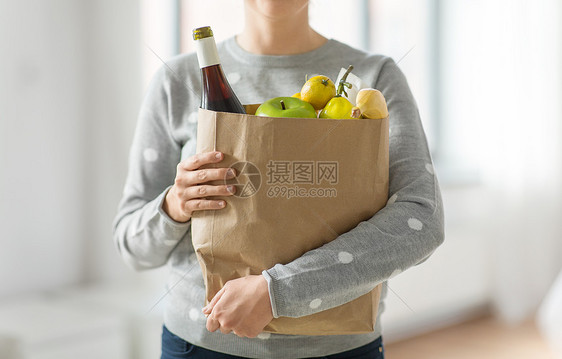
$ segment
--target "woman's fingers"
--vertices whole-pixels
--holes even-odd
[[[200,167],[209,164],[217,163],[223,160],[224,156],[221,152],[207,152],[205,153],[197,154],[192,156],[178,164],[177,173],[182,175],[176,177],[176,185],[188,186],[216,180],[221,180],[234,178],[236,174],[234,169],[224,168],[216,168],[200,169]]]
[[[184,205],[184,211],[187,213],[193,213],[194,211],[211,210],[223,209],[226,205],[226,201],[222,200],[215,200],[195,199],[191,199],[193,200],[186,201]]]
[[[225,286],[218,291],[209,303],[203,309],[204,314],[208,315],[206,324],[206,328],[210,331],[213,332],[220,328],[222,333],[226,334],[230,333],[231,329],[221,327],[219,321],[215,317],[213,311],[214,307],[223,295],[225,291]]]
[[[211,316],[210,315],[207,319],[206,326],[207,330],[211,332],[213,332],[217,330],[220,326],[219,322]]]
[[[234,168],[211,168],[207,169],[202,169],[186,172],[185,180],[187,185],[193,185],[205,183],[210,181],[230,179],[234,178],[236,174]]]
[[[224,154],[219,151],[203,153],[194,155],[183,161],[178,164],[175,182],[171,190],[167,193],[163,208],[165,212],[169,214],[171,218],[179,222],[185,222],[189,220],[194,211],[203,210],[216,210],[224,208],[226,204],[225,200],[221,199],[209,199],[214,196],[225,197],[230,196],[236,192],[235,186],[222,184],[213,185],[205,184],[208,182],[231,179],[236,176],[236,170],[229,168],[201,168],[201,166],[214,163],[218,163],[224,159]]]
[[[203,313],[207,316],[207,328],[215,330],[219,328],[223,334],[233,332],[240,337],[248,337],[252,338],[257,336],[273,318],[266,278],[260,275],[251,275],[245,277],[231,280],[226,283],[203,309]]]
[[[187,187],[212,181],[231,179],[236,176],[236,170],[229,168],[211,168],[207,169],[203,169],[190,171],[180,171],[176,177],[175,181],[175,185],[179,187]]]
[[[208,152],[204,153],[196,154],[179,163],[178,169],[182,169],[186,171],[193,171],[198,169],[202,166],[208,164],[217,163],[221,161],[225,156],[220,152],[216,151],[214,152]]]
[[[223,286],[215,295],[207,305],[203,308],[203,312],[207,314],[211,313],[214,307],[219,300],[221,298],[225,291],[226,286]]]
[[[231,329],[227,329],[221,326],[219,328],[222,334],[228,334],[232,332],[232,330]]]
[[[204,197],[221,196],[231,196],[236,192],[236,188],[232,185],[224,186],[200,185],[202,186],[194,186],[186,188],[182,196],[184,201],[184,212],[189,213],[200,210],[208,210],[221,209],[226,206],[226,202],[223,200],[214,200]]]
[[[196,199],[205,199],[206,197],[217,196],[229,196],[233,195],[236,191],[236,187],[233,185],[200,185],[196,186],[192,186],[185,189],[182,195],[185,200]]]

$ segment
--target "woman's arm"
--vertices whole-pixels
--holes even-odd
[[[250,276],[230,281],[203,310],[207,317],[207,328],[212,331],[219,329],[224,332],[232,331],[241,336],[256,336],[273,316],[299,317],[312,314],[344,304],[368,292],[380,283],[427,259],[444,240],[444,223],[442,203],[439,187],[434,171],[426,139],[415,102],[403,74],[392,60],[388,59],[384,65],[374,87],[382,91],[386,98],[390,114],[389,200],[386,206],[369,219],[324,246],[310,251],[288,264],[278,264],[258,276]]]
[[[165,264],[172,250],[182,238],[186,237],[191,223],[182,223],[174,221],[163,209],[165,197],[174,180],[177,165],[180,161],[181,153],[181,145],[173,138],[169,118],[170,80],[166,72],[166,68],[162,67],[152,80],[140,111],[133,141],[130,151],[128,173],[123,194],[113,226],[113,237],[119,251],[126,263],[136,269],[154,268]]]
[[[416,104],[404,76],[394,61],[388,59],[382,69],[375,85],[386,97],[390,114],[389,200],[387,205],[371,218],[322,247],[308,252],[299,258],[285,265],[279,264],[262,273],[268,281],[274,316],[299,317],[328,309],[348,302],[370,291],[378,284],[427,259],[444,240],[444,224],[442,202],[438,182],[434,173],[432,162]]]
[[[180,57],[171,64],[163,66],[154,78],[141,108],[129,160],[129,171],[124,192],[114,224],[114,239],[121,254],[127,263],[137,269],[158,267],[166,263],[172,251],[183,238],[189,237],[190,221],[193,212],[197,210],[215,210],[225,208],[226,201],[212,198],[215,196],[227,197],[235,192],[235,186],[211,185],[206,182],[235,177],[234,169],[230,173],[228,168],[218,168],[200,169],[204,165],[221,162],[224,158],[224,154],[220,152],[197,153],[180,162],[183,143],[189,140],[193,141],[196,135],[195,127],[185,123],[183,113],[186,108],[190,108],[195,101],[192,90],[182,81],[178,81],[179,75],[169,66],[180,67],[189,61]],[[174,133],[181,133],[183,140],[176,139]]]

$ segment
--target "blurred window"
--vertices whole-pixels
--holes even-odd
[[[311,0],[310,17],[312,26],[324,36],[335,39],[364,50],[389,56],[395,60],[405,74],[418,105],[428,140],[440,177],[446,182],[464,182],[476,179],[473,163],[455,142],[460,140],[462,145],[469,141],[474,127],[458,125],[450,110],[449,89],[450,81],[444,84],[443,77],[451,75],[443,65],[460,59],[451,57],[450,52],[463,44],[454,44],[451,39],[462,34],[454,33],[447,36],[440,30],[444,26],[452,26],[454,30],[467,32],[461,17],[458,13],[460,0],[452,0],[453,4],[440,0]],[[143,20],[146,44],[151,50],[145,51],[147,80],[163,60],[176,54],[194,51],[191,33],[193,28],[210,25],[213,29],[218,42],[242,31],[244,22],[243,1],[225,0],[202,1],[188,0],[163,0],[159,1],[143,0]],[[459,15],[460,24],[451,24],[451,13]]]

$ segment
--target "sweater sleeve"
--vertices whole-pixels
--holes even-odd
[[[275,316],[301,317],[344,304],[370,291],[378,284],[427,259],[444,240],[444,223],[442,203],[438,182],[435,175],[426,139],[415,102],[404,76],[393,60],[389,59],[383,65],[375,85],[386,97],[390,115],[389,182],[389,199],[387,205],[368,220],[359,223],[356,227],[323,246],[308,252],[299,258],[285,265],[278,264],[262,273],[268,281],[271,300]]]
[[[184,238],[189,236],[191,222],[183,223],[176,222],[163,211],[162,206],[166,194],[175,179],[177,165],[180,161],[182,146],[173,136],[171,118],[171,98],[170,94],[171,80],[167,74],[166,67],[163,66],[152,80],[140,110],[137,125],[130,152],[128,174],[123,193],[113,225],[113,237],[120,254],[128,265],[137,270],[159,267],[165,264],[176,245]]]

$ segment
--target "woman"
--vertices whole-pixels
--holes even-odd
[[[313,298],[327,298],[326,302],[343,304],[363,294],[394,275],[425,260],[443,240],[443,218],[441,197],[416,105],[405,79],[395,63],[388,57],[367,54],[320,35],[311,28],[308,21],[308,0],[245,0],[245,27],[242,33],[219,44],[218,48],[223,68],[231,80],[231,85],[243,103],[259,103],[270,98],[297,92],[306,75],[323,74],[335,79],[340,68],[353,64],[355,74],[371,86],[382,91],[387,100],[391,119],[389,203],[370,219],[318,250],[314,250],[286,265],[277,265],[261,274],[230,281],[205,308],[201,308],[205,291],[201,272],[191,244],[190,219],[195,210],[222,210],[229,202],[212,198],[232,195],[234,189],[221,185],[211,186],[207,182],[224,178],[228,168],[200,170],[201,165],[220,162],[225,154],[219,152],[195,154],[196,128],[200,75],[195,54],[182,55],[168,62],[155,77],[143,104],[131,152],[129,173],[114,227],[115,240],[125,261],[136,269],[154,268],[168,263],[171,269],[162,340],[162,358],[297,358],[316,357],[339,358],[383,358],[380,315],[384,308],[384,289],[375,331],[367,334],[328,336],[291,336],[260,333],[271,319],[280,316],[300,317],[323,310],[322,305],[310,305]],[[326,253],[339,253],[343,248],[355,258],[349,266],[359,276],[352,282],[343,277],[337,264],[332,266],[325,260]]]

